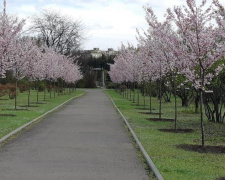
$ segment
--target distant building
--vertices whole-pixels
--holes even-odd
[[[93,48],[93,50],[85,50],[81,52],[81,56],[85,59],[88,59],[93,58],[97,59],[103,56],[103,55],[108,56],[112,56],[117,54],[118,52],[113,50],[113,48],[108,48],[108,50],[107,51],[103,51],[98,48]]]

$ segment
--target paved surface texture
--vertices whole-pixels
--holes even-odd
[[[149,179],[137,155],[130,139],[124,127],[123,123],[107,96],[99,89],[94,90],[86,90],[87,94],[80,98],[76,99],[64,106],[64,108],[47,118],[37,125],[22,134],[11,142],[0,149],[0,179],[3,180],[145,180]]]

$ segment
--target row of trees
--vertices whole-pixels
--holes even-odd
[[[56,82],[59,78],[66,83],[75,83],[83,77],[80,71],[80,67],[75,63],[77,57],[70,57],[63,55],[66,51],[61,52],[60,50],[58,53],[54,47],[48,46],[39,39],[33,37],[23,36],[22,31],[25,24],[24,20],[20,21],[16,17],[6,14],[6,3],[4,0],[4,8],[3,13],[0,14],[0,77],[5,79],[6,75],[6,71],[11,71],[13,75],[16,79],[16,88],[18,81],[26,77],[30,81],[40,81],[47,80],[50,82]]]
[[[165,16],[165,21],[159,22],[151,7],[145,6],[146,17],[149,27],[147,32],[143,35],[138,31],[139,46],[135,49],[131,44],[126,47],[122,45],[120,53],[115,59],[115,64],[111,65],[110,76],[113,82],[119,83],[130,82],[141,84],[146,84],[155,81],[159,81],[159,90],[160,108],[161,106],[162,88],[163,82],[167,81],[166,85],[171,87],[173,93],[175,98],[175,130],[177,127],[177,105],[176,101],[177,93],[185,86],[191,85],[196,92],[200,102],[202,147],[205,143],[205,137],[203,115],[203,101],[207,107],[207,101],[215,101],[213,110],[208,105],[208,118],[214,118],[216,122],[223,122],[224,114],[221,108],[224,101],[223,97],[204,100],[203,96],[207,96],[208,93],[216,93],[211,96],[218,97],[218,92],[222,93],[224,89],[223,78],[225,44],[224,46],[225,30],[224,24],[225,22],[225,11],[223,6],[216,0],[211,1],[210,4],[205,0],[198,4],[195,0],[187,0],[185,6],[176,6],[172,9],[167,9]],[[160,109],[160,119],[161,117],[161,107]]]

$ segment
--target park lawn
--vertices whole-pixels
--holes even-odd
[[[26,107],[28,103],[28,94],[27,92],[19,93],[18,97],[17,110],[15,110],[14,101],[15,103],[14,99],[9,99],[9,97],[7,96],[0,97],[0,138],[1,138],[19,127],[25,124],[38,117],[56,107],[71,98],[80,96],[84,94],[84,91],[78,90],[69,93],[68,90],[65,95],[61,95],[55,94],[55,98],[53,93],[51,96],[52,96],[50,99],[50,94],[46,92],[46,99],[44,102],[44,94],[43,92],[39,92],[39,100],[37,104],[37,93],[36,89],[31,91],[30,106],[32,107]]]
[[[181,107],[181,101],[178,102],[178,128],[190,128],[195,130],[191,133],[175,133],[158,131],[161,129],[172,129],[174,122],[150,121],[146,118],[155,117],[159,115],[140,114],[139,111],[146,112],[148,110],[138,110],[136,105],[135,107],[131,101],[125,98],[113,90],[106,90],[107,94],[111,97],[117,106],[125,116],[147,152],[161,173],[165,180],[216,180],[225,177],[225,153],[203,153],[185,150],[177,147],[179,145],[186,144],[197,145],[201,145],[200,124],[200,117],[199,113],[194,113],[194,107],[193,105],[188,108]],[[206,137],[206,145],[215,146],[221,146],[225,147],[225,124],[218,124],[210,122],[205,117]],[[167,103],[163,102],[162,107],[162,118],[174,118],[174,103]],[[158,109],[158,99],[152,98],[153,108]],[[141,104],[143,104],[143,98],[141,98]],[[152,112],[159,112],[156,110]],[[149,102],[147,98],[147,103]]]

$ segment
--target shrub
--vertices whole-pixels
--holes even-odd
[[[0,97],[5,96],[7,94],[7,90],[5,85],[0,84]]]
[[[115,83],[111,82],[109,82],[106,86],[107,89],[115,89],[117,85]]]
[[[6,88],[10,99],[14,99],[18,94],[16,91],[16,86],[13,84],[6,84],[5,86]]]
[[[20,93],[22,93],[28,90],[28,89],[27,85],[23,84],[19,84],[21,85],[18,85],[18,87],[20,91]]]
[[[79,88],[85,88],[85,81],[86,80],[82,79],[80,80],[76,83],[76,87]]]
[[[53,90],[54,88],[56,91],[57,87],[57,86],[52,85],[48,85],[47,88],[48,93],[49,92]]]
[[[122,93],[124,91],[128,88],[124,85],[120,85],[119,88]]]

